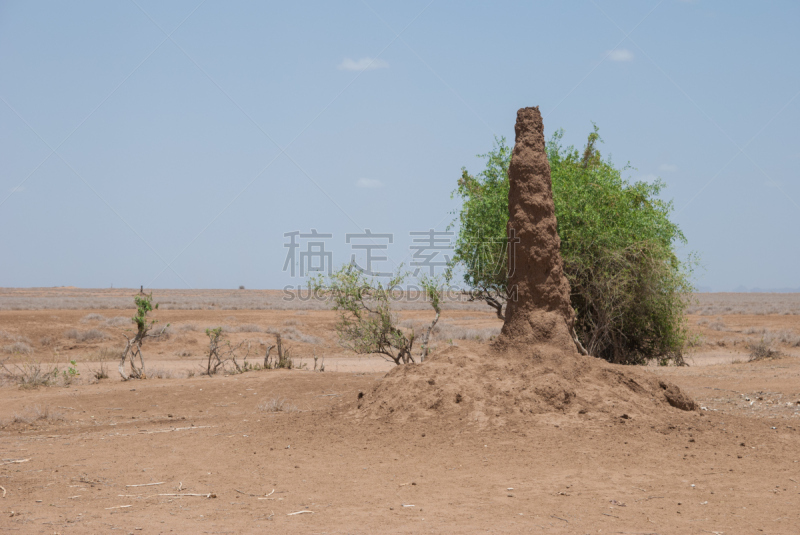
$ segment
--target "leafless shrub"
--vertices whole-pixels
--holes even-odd
[[[39,340],[40,345],[47,347],[51,346],[54,342],[55,341],[52,337],[48,336],[41,336]]]
[[[742,332],[745,334],[757,334],[762,335],[766,333],[767,329],[763,328],[749,327]]]
[[[279,412],[284,412],[291,413],[300,411],[295,405],[289,403],[286,399],[280,398],[274,398],[270,400],[261,402],[258,406],[259,411],[272,413]]]
[[[308,315],[308,312],[305,310],[299,310],[295,312],[295,315],[299,316],[303,316]]]
[[[438,341],[451,340],[470,340],[485,341],[490,340],[496,337],[500,334],[500,327],[472,328],[459,326],[443,322],[434,329],[432,335],[434,340]]]
[[[4,345],[3,350],[4,352],[10,354],[29,355],[33,353],[33,350],[30,345],[25,342],[21,341],[17,341],[10,344]]]
[[[230,341],[226,339],[225,332],[222,327],[206,329],[206,334],[209,339],[209,344],[206,369],[204,373],[210,376],[224,369],[228,361],[232,364],[237,373],[241,373],[255,368],[247,363],[247,358],[250,354],[250,343],[246,341],[233,345]],[[237,359],[241,357],[236,353],[240,351],[244,348],[246,348],[242,364],[240,364]]]
[[[108,371],[104,363],[101,363],[99,368],[96,370],[89,369],[95,379],[99,381],[100,380],[109,378]]]
[[[708,324],[708,328],[715,331],[727,331],[729,330],[727,326],[725,324],[719,316],[715,321]]]
[[[92,329],[85,331],[79,331],[76,329],[70,329],[64,333],[64,336],[69,339],[73,339],[77,342],[92,342],[104,340],[108,338],[108,335],[103,331],[96,329]]]
[[[167,325],[150,336],[155,341],[165,341],[170,339],[175,333],[175,332],[170,325]]]
[[[283,323],[284,326],[294,326],[299,324],[301,323],[294,319],[287,319],[289,320],[285,320]]]
[[[263,332],[263,330],[260,326],[253,324],[244,324],[236,327],[235,332]]]
[[[65,420],[63,414],[57,411],[52,410],[47,405],[43,410],[38,406],[33,407],[24,408],[26,409],[20,414],[16,412],[11,420],[2,424],[3,427],[16,423],[18,424],[31,425],[39,422],[52,423]]]
[[[6,366],[5,363],[0,362],[0,375],[5,382],[9,382],[16,384],[22,388],[36,388],[40,386],[47,386],[56,382],[59,376],[57,367],[50,370],[44,369],[40,362],[34,362],[24,363],[10,367]]]
[[[800,346],[800,336],[799,336],[788,330],[781,330],[776,332],[765,332],[763,336],[764,341],[768,344],[777,343],[782,343],[792,347],[796,347]]]
[[[101,321],[106,319],[103,315],[96,313],[90,313],[83,317],[80,321],[82,323],[88,323],[94,321]]]
[[[89,355],[84,357],[83,360],[94,362],[100,362],[119,359],[121,356],[121,352],[119,349],[115,349],[107,347],[102,347],[95,352]]]
[[[128,326],[132,324],[131,318],[122,316],[115,316],[117,317],[107,319],[105,322],[105,327],[123,327]]]
[[[780,357],[781,353],[777,350],[773,349],[763,338],[760,341],[749,344],[748,349],[749,347],[750,353],[749,362],[751,362]]]
[[[265,331],[272,334],[279,334],[283,337],[290,340],[311,344],[319,344],[322,340],[315,336],[303,333],[294,327],[290,327],[279,329],[270,327]]]
[[[198,330],[198,328],[195,324],[191,323],[187,323],[189,324],[183,324],[177,327],[178,330],[185,332],[189,331],[193,332]]]
[[[149,378],[170,379],[176,378],[176,373],[172,370],[164,368],[151,368],[147,374]]]
[[[175,352],[175,355],[179,357],[191,357],[192,355],[192,353],[190,351],[186,350],[180,350]]]

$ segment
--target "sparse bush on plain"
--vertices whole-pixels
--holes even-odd
[[[246,362],[250,352],[250,344],[247,340],[235,345],[225,338],[225,332],[222,327],[206,329],[206,334],[209,339],[209,345],[207,357],[207,363],[205,373],[210,376],[224,370],[227,363],[230,362],[238,374],[255,368]],[[243,356],[241,365],[238,361],[237,352],[244,348],[247,348]]]
[[[83,317],[80,321],[82,323],[88,323],[94,321],[101,321],[106,319],[103,315],[96,313],[90,313]]]
[[[8,367],[4,362],[0,362],[0,374],[5,382],[10,382],[26,389],[31,388],[36,388],[53,384],[59,379],[59,372],[57,366],[52,369],[44,368],[40,362],[28,362]]]
[[[129,326],[131,322],[130,318],[122,316],[115,316],[117,317],[107,319],[104,324],[107,327],[120,327]]]
[[[25,408],[23,412],[14,414],[11,420],[2,424],[3,428],[4,427],[14,424],[32,425],[39,422],[52,423],[64,420],[64,416],[61,412],[53,410],[47,405],[43,410],[38,406]]]
[[[23,341],[17,341],[3,346],[3,351],[8,354],[21,355],[29,355],[33,353],[33,350],[29,344]]]
[[[279,334],[289,340],[312,344],[319,344],[322,340],[315,336],[306,334],[293,327],[288,327],[281,329],[271,327],[266,329],[267,333],[279,335]]]
[[[715,321],[708,324],[708,328],[715,331],[727,331],[729,330],[725,323],[720,319],[722,318],[717,318]]]
[[[159,304],[152,304],[152,293],[150,294],[141,294],[134,297],[134,301],[137,308],[136,315],[131,319],[138,329],[133,337],[124,336],[127,341],[126,346],[122,353],[118,369],[120,374],[124,380],[135,379],[142,379],[146,378],[144,358],[141,348],[145,339],[149,337],[158,336],[150,333],[151,329],[157,321],[149,319],[148,315],[153,310],[158,308]],[[130,364],[130,374],[125,372],[125,365],[127,359]],[[138,356],[139,364],[135,363]],[[168,323],[162,330],[168,328]]]
[[[769,343],[762,338],[762,339],[756,342],[751,342],[748,346],[750,353],[749,362],[752,362],[776,358],[781,356],[780,351],[773,349]]]
[[[176,327],[179,330],[185,332],[193,332],[198,330],[197,324],[189,323],[187,324],[183,324]]]
[[[263,332],[263,330],[260,326],[253,324],[245,324],[237,327],[236,328],[236,332]]]
[[[79,331],[76,329],[69,329],[64,334],[65,337],[82,343],[87,342],[93,342],[105,340],[109,337],[105,332],[98,329],[92,329],[85,331]]]
[[[311,285],[316,293],[329,296],[333,303],[333,309],[340,312],[339,321],[336,326],[340,345],[359,354],[380,354],[391,360],[397,365],[415,362],[412,350],[417,337],[414,331],[408,334],[398,328],[398,319],[390,305],[390,293],[401,285],[406,276],[399,271],[385,286],[377,280],[369,280],[354,264],[348,264],[326,279],[321,276],[314,279]],[[427,357],[431,333],[439,319],[441,312],[440,301],[442,293],[442,284],[437,280],[423,277],[420,281],[425,293],[426,298],[435,313],[434,318],[420,337],[421,346],[418,358],[422,361]]]
[[[283,344],[281,334],[277,333],[276,336],[276,345],[269,345],[262,341],[261,342],[262,345],[266,345],[267,347],[263,364],[263,369],[292,369],[296,367],[293,357],[291,355],[291,349],[287,346]],[[271,350],[277,347],[277,354],[274,359],[271,355]]]
[[[41,336],[39,340],[40,345],[44,347],[48,347],[52,345],[55,341],[52,337],[48,336]]]
[[[90,370],[94,378],[99,381],[100,380],[109,378],[108,370],[105,364],[101,362],[100,367],[95,370]]]
[[[269,412],[273,413],[278,412],[288,412],[286,413],[298,412],[299,410],[296,406],[290,403],[285,398],[274,398],[270,400],[261,402],[258,406],[258,410],[264,412]]]
[[[156,367],[158,368],[151,368],[148,373],[148,378],[168,379],[172,379],[178,377],[178,374],[172,370],[164,368]]]

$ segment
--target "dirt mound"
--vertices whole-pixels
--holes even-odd
[[[358,413],[363,416],[400,420],[426,418],[459,419],[469,423],[501,425],[534,416],[551,413],[588,418],[601,414],[613,417],[653,418],[670,406],[686,410],[694,410],[694,402],[673,385],[660,380],[651,372],[610,364],[600,359],[562,351],[547,345],[537,345],[532,347],[516,346],[493,348],[487,353],[478,348],[452,347],[434,355],[424,363],[399,366],[389,373],[372,391],[363,395],[358,401]]]
[[[694,410],[696,404],[673,385],[660,381],[648,372],[615,365],[579,353],[571,333],[574,316],[569,297],[569,284],[564,274],[552,192],[550,170],[546,155],[542,120],[538,108],[523,108],[517,112],[516,139],[509,171],[509,284],[511,295],[501,336],[491,347],[480,354],[465,348],[453,347],[433,356],[423,363],[402,366],[393,370],[370,393],[359,395],[359,415],[405,419],[411,417],[448,416],[479,423],[499,423],[528,415],[555,413],[582,415],[596,412],[629,417],[655,414],[671,407]]]

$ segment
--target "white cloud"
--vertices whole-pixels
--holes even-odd
[[[676,172],[678,169],[677,165],[671,164],[665,164],[667,163],[659,165],[659,170],[663,172]]]
[[[376,179],[364,178],[360,178],[356,183],[358,187],[372,189],[379,188],[383,186],[382,182]]]
[[[623,62],[632,61],[634,57],[633,53],[627,49],[615,49],[609,52],[608,58],[612,61]]]
[[[338,70],[355,71],[361,71],[378,69],[383,68],[388,68],[389,64],[385,61],[380,59],[374,59],[369,57],[365,57],[358,60],[354,60],[350,58],[345,58],[338,66]]]

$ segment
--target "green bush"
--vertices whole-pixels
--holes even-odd
[[[688,339],[684,313],[693,289],[689,279],[695,258],[682,262],[675,253],[675,246],[687,241],[678,226],[669,219],[673,203],[659,199],[664,183],[629,182],[621,177],[630,167],[616,168],[610,159],[604,161],[596,146],[601,140],[596,126],[582,151],[561,145],[563,131],[557,131],[547,144],[564,269],[571,286],[571,301],[576,313],[575,329],[581,342],[591,355],[616,363],[641,364],[653,359],[683,363],[682,353]],[[500,318],[508,295],[507,276],[506,225],[508,218],[508,167],[512,152],[503,139],[497,139],[493,151],[481,156],[487,160],[486,169],[474,177],[464,169],[454,194],[464,201],[457,219],[459,229],[453,267],[460,265],[464,270],[464,281],[472,289],[474,298],[484,300],[495,308]]]

